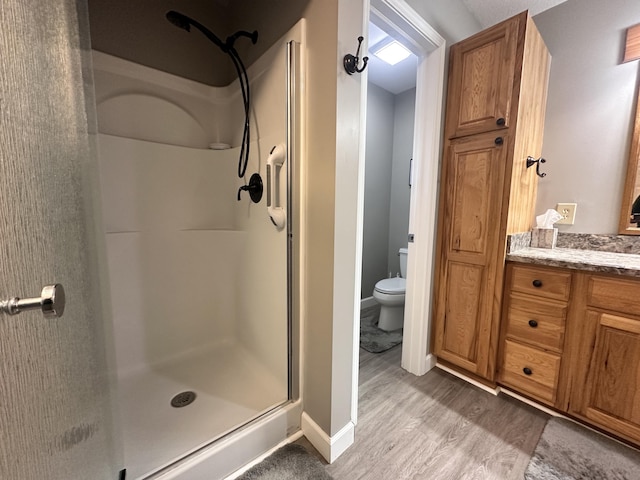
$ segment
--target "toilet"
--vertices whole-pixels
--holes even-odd
[[[378,324],[378,328],[387,331],[397,330],[403,327],[406,284],[405,275],[406,277],[407,255],[408,251],[407,248],[399,248],[400,266],[400,277],[383,279],[377,282],[374,289],[373,297],[381,306],[380,316]]]

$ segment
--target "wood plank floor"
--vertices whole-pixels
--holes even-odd
[[[401,345],[381,354],[372,354],[360,349],[359,416],[355,434],[355,443],[334,463],[325,467],[336,480],[377,479],[391,480],[414,479],[460,480],[465,479],[522,479],[529,460],[549,416],[505,395],[494,396],[447,373],[436,368],[419,378],[400,369]],[[313,448],[304,438],[299,441],[308,448]]]

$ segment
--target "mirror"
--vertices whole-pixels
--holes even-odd
[[[633,132],[629,153],[624,191],[622,199],[619,229],[619,234],[640,235],[640,87],[636,96],[636,108]],[[626,42],[624,62],[640,59],[640,24],[628,29]]]
[[[636,235],[640,235],[640,95],[638,95],[632,141],[630,149],[624,191],[622,201],[619,231],[620,234]]]

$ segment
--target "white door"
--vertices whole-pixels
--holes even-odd
[[[95,164],[94,140],[87,125],[95,125],[92,78],[84,60],[88,59],[88,23],[85,4],[75,0],[3,0],[0,4],[0,300],[16,297],[37,297],[45,284],[61,283],[66,291],[66,309],[61,318],[47,319],[37,310],[11,315],[0,313],[0,478],[22,480],[79,480],[118,479],[119,469],[113,438],[106,361],[108,351],[103,320],[103,284],[98,267],[100,250],[96,245],[96,191],[92,186]]]

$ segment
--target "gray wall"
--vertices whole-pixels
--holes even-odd
[[[410,163],[413,153],[414,121],[415,113],[416,90],[415,88],[395,96],[394,109],[394,124],[392,170],[391,185],[391,199],[389,225],[388,260],[388,270],[395,274],[400,272],[399,258],[398,253],[399,248],[407,246],[407,238],[409,227],[410,197],[409,176]]]
[[[266,2],[257,2],[253,0],[142,0],[88,0],[90,18],[92,47],[96,50],[186,78],[214,86],[226,86],[238,77],[229,57],[212,44],[207,38],[194,28],[188,33],[170,24],[165,17],[166,11],[175,10],[192,18],[210,30],[223,41],[237,30],[259,31],[258,42],[254,45],[246,38],[239,38],[234,46],[247,67],[262,55],[277,39],[288,31],[302,16],[310,0],[270,0]]]
[[[376,281],[388,276],[388,262],[387,258],[389,242],[389,217],[391,201],[391,187],[394,132],[394,95],[369,82],[367,97],[365,172],[365,189],[364,202],[362,275],[361,298],[371,297]]]
[[[640,22],[640,3],[636,0],[568,0],[567,2],[538,15],[534,19],[552,55],[551,71],[544,136],[543,155],[548,161],[542,168],[548,175],[540,180],[536,214],[555,207],[557,202],[574,202],[578,204],[575,226],[557,226],[563,231],[589,233],[616,233],[625,171],[629,148],[638,73],[638,61],[620,65],[624,46],[624,36],[627,28]]]

